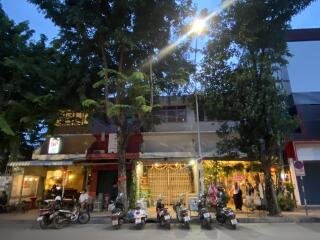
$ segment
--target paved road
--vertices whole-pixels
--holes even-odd
[[[156,224],[147,224],[145,229],[141,230],[133,229],[131,225],[125,224],[121,229],[116,231],[111,229],[111,227],[104,224],[73,225],[61,230],[50,229],[46,230],[42,230],[35,224],[31,224],[27,222],[11,221],[6,221],[0,220],[0,239],[7,240],[36,240],[40,239],[47,240],[57,240],[61,239],[72,240],[157,240],[169,240],[173,239],[178,240],[190,239],[195,240],[209,239],[228,240],[234,239],[239,240],[264,240],[288,239],[293,240],[320,240],[320,223],[311,223],[297,224],[293,223],[261,224],[240,224],[237,230],[233,230],[227,229],[222,226],[214,226],[214,230],[203,230],[196,224],[191,224],[191,230],[180,229],[178,225],[173,225],[170,230],[159,229]]]

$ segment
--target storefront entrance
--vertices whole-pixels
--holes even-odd
[[[103,193],[101,194],[108,195],[110,199],[115,199],[117,195],[117,175],[118,177],[117,171],[98,171],[97,191],[97,194]]]
[[[147,178],[147,182],[148,188],[150,192],[150,199],[155,202],[161,193],[163,200],[165,204],[174,204],[178,200],[180,193],[187,194],[194,192],[193,186],[192,169],[186,165],[180,164],[155,164],[146,167],[145,177]]]
[[[305,161],[304,164],[305,171],[307,175],[303,177],[304,184],[307,203],[310,205],[320,205],[320,192],[315,189],[319,189],[319,185],[320,179],[319,181],[320,166],[320,162],[318,161]],[[302,189],[302,183],[300,177],[297,177],[300,195],[303,200],[303,196],[304,197]]]

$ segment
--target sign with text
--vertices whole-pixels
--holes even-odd
[[[198,198],[196,197],[189,197],[188,200],[189,206],[189,210],[192,211],[198,211]]]
[[[294,167],[296,176],[305,176],[305,172],[304,165],[303,161],[297,160],[293,162]]]
[[[56,154],[60,153],[62,141],[61,138],[50,138],[49,141],[48,154]]]
[[[108,153],[117,153],[117,134],[115,133],[111,133],[110,135],[109,133],[108,148]]]

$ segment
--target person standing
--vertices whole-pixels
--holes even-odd
[[[246,205],[249,210],[249,208],[253,209],[253,201],[254,189],[250,182],[246,179],[245,181],[246,185]]]
[[[236,210],[238,210],[242,211],[242,190],[240,188],[239,184],[236,182],[235,181],[234,187],[233,198]]]
[[[223,205],[224,206],[228,205],[227,204],[227,197],[224,189],[223,186],[219,185],[218,188],[218,200],[219,202],[220,200]]]
[[[6,193],[6,191],[2,191],[2,193],[0,197],[0,213],[2,212],[6,212],[6,206],[8,203],[8,197]]]
[[[212,183],[209,188],[208,191],[209,200],[212,205],[212,206],[216,206],[217,202],[217,196],[218,192],[215,182],[212,182]]]

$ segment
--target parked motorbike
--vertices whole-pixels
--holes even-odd
[[[211,215],[208,210],[206,202],[206,196],[204,195],[202,195],[199,200],[198,203],[198,213],[200,220],[202,229],[203,228],[212,229],[211,222],[212,222],[212,218]]]
[[[138,200],[136,203],[136,207],[134,211],[134,219],[135,225],[137,229],[141,229],[143,228],[145,224],[147,219],[147,215],[146,211],[143,206],[143,202],[142,200]]]
[[[41,229],[46,229],[51,225],[54,214],[56,210],[57,210],[54,202],[51,202],[51,203],[47,200],[45,200],[46,205],[47,204],[46,208],[43,208],[39,210],[39,215],[37,219],[37,223],[38,221]]]
[[[120,193],[117,197],[114,204],[114,208],[112,211],[111,222],[112,220],[112,227],[115,229],[119,229],[123,223],[124,221],[125,214],[124,209],[124,202],[123,193]]]
[[[231,208],[225,207],[225,206],[222,201],[218,201],[217,203],[216,212],[216,218],[217,222],[221,224],[225,224],[231,228],[232,229],[236,229],[238,221],[237,222],[236,216],[234,212]]]
[[[52,223],[53,221],[53,226],[57,229],[63,228],[65,226],[70,223],[74,223],[77,222],[81,224],[85,224],[89,222],[90,218],[90,215],[88,211],[80,211],[80,209],[79,205],[75,204],[73,209],[72,211],[68,210],[59,210],[54,213]]]
[[[54,201],[50,200],[45,200],[46,207],[39,210],[39,215],[37,219],[37,222],[39,222],[40,228],[43,229],[47,229],[52,223],[52,222],[54,215],[55,212],[61,209],[61,197],[57,195]]]
[[[170,229],[171,227],[171,218],[170,213],[169,213],[167,208],[165,208],[161,198],[160,197],[157,201],[156,207],[157,215],[157,219],[161,227],[167,227],[165,228]]]
[[[177,203],[173,206],[175,213],[176,211],[177,221],[181,224],[185,227],[185,228],[190,229],[190,220],[191,220],[189,215],[188,210],[185,206],[183,202],[183,197],[181,196]]]

